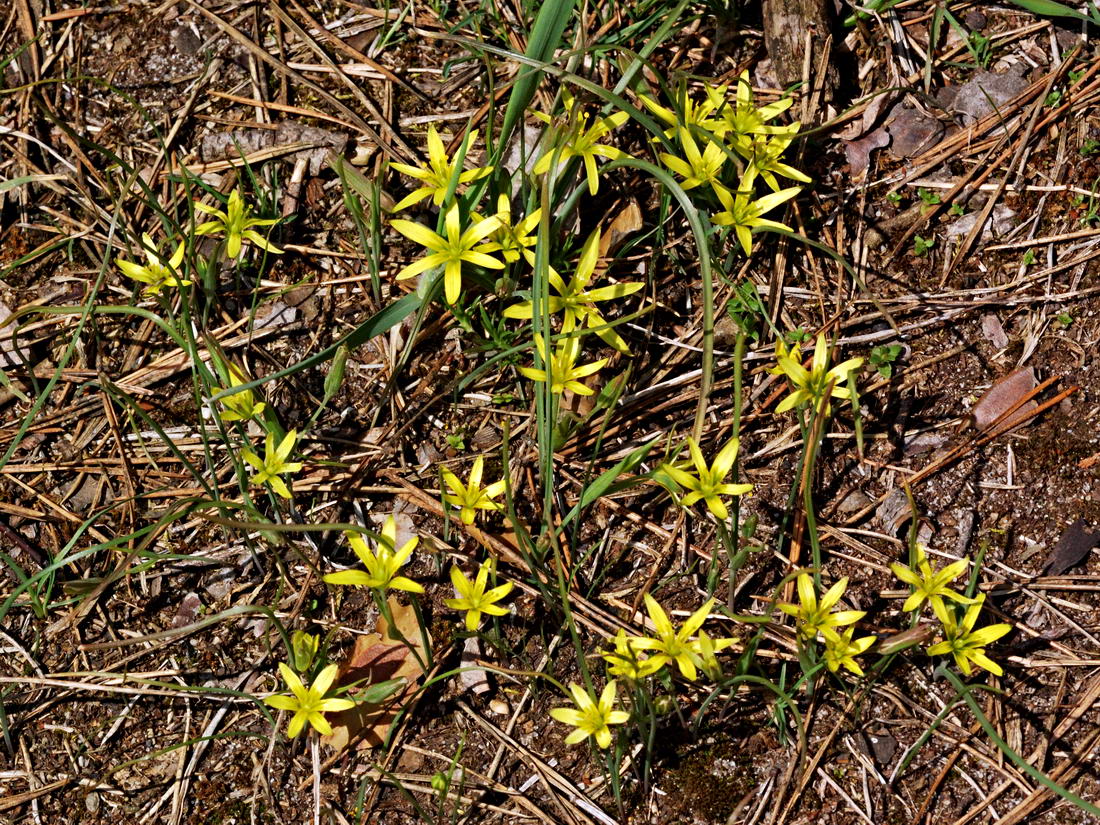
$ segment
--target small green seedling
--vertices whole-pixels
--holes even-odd
[[[901,202],[903,198],[902,194],[897,191],[893,191],[887,193],[885,197],[889,202],[895,206],[898,206]]]
[[[933,237],[926,239],[919,235],[914,236],[913,255],[917,257],[922,257],[926,255],[930,249],[934,248],[935,242],[935,238]]]
[[[965,208],[962,204],[958,203],[954,203],[950,206],[949,211],[953,216],[963,216],[966,212]]]
[[[968,38],[967,48],[978,67],[983,70],[988,68],[992,56],[991,39],[983,35],[980,31],[972,31]]]
[[[1063,312],[1056,316],[1056,321],[1063,329],[1068,327],[1073,324],[1075,319],[1067,312]]]
[[[1036,261],[1036,256],[1034,250],[1028,249],[1024,254],[1022,258],[1022,264],[1026,266],[1033,265]]]
[[[797,328],[789,331],[784,335],[789,346],[790,345],[800,344],[811,340],[810,334],[805,329]]]
[[[893,374],[893,364],[897,359],[902,351],[902,346],[897,344],[875,346],[872,350],[869,359],[870,365],[884,378],[891,378]]]
[[[923,187],[917,189],[918,196],[925,205],[932,206],[937,205],[941,203],[941,197],[937,192]]]
[[[1083,156],[1089,156],[1100,152],[1100,140],[1092,139],[1088,139],[1083,142],[1078,151]]]

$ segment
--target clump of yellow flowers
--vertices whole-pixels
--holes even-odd
[[[745,254],[751,256],[753,229],[791,231],[789,226],[764,216],[801,193],[801,186],[780,186],[777,175],[801,183],[811,183],[811,178],[781,159],[800,129],[800,124],[779,125],[771,123],[791,106],[792,100],[786,98],[764,106],[757,106],[747,71],[737,78],[732,97],[728,85],[709,85],[704,87],[701,101],[681,94],[674,109],[663,107],[649,96],[639,96],[643,105],[668,127],[664,135],[679,145],[680,153],[659,152],[660,161],[680,179],[683,189],[701,191],[709,188],[721,208],[711,213],[712,224],[731,228]],[[756,193],[757,181],[762,181],[769,191],[761,196]],[[703,191],[701,200],[709,200]]]
[[[1013,627],[1006,622],[975,628],[985,601],[984,593],[975,598],[956,592],[949,587],[958,577],[964,574],[969,564],[965,558],[953,562],[934,572],[927,558],[927,549],[919,543],[914,548],[912,566],[895,563],[890,566],[896,577],[914,590],[901,608],[906,612],[919,612],[927,601],[941,626],[942,641],[928,647],[926,652],[933,656],[951,654],[963,675],[970,676],[975,665],[997,675],[1003,675],[1003,669],[986,655],[985,647],[1010,632]]]

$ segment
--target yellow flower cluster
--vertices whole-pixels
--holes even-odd
[[[966,572],[969,562],[964,557],[933,573],[924,545],[916,544],[912,567],[894,563],[890,566],[896,577],[913,589],[902,608],[905,612],[919,611],[925,602],[929,603],[941,627],[943,639],[926,650],[930,656],[952,654],[958,668],[967,676],[971,675],[974,664],[996,675],[1003,675],[1003,669],[985,654],[985,647],[1010,632],[1013,627],[1005,622],[974,629],[985,601],[984,594],[972,599],[951,589],[949,585]],[[961,620],[957,617],[962,608],[966,608]]]
[[[779,610],[795,618],[799,639],[805,643],[813,643],[820,635],[824,641],[824,660],[830,672],[835,672],[842,666],[860,677],[865,674],[854,657],[866,652],[877,640],[872,635],[853,640],[854,628],[849,626],[842,631],[841,627],[854,624],[866,615],[865,611],[842,610],[833,612],[833,607],[839,602],[847,587],[848,577],[841,578],[818,599],[813,579],[809,574],[803,573],[796,578],[799,604],[781,603],[777,605]]]
[[[677,102],[677,110],[664,107],[646,95],[640,98],[645,107],[668,127],[664,135],[680,144],[680,154],[660,153],[660,161],[681,179],[681,186],[686,190],[709,186],[722,208],[711,215],[711,223],[731,228],[747,256],[752,252],[752,233],[754,229],[791,230],[785,225],[763,216],[796,196],[802,190],[799,186],[782,187],[776,175],[803,183],[811,183],[811,178],[782,160],[782,156],[797,134],[801,124],[776,125],[771,122],[790,107],[792,101],[786,98],[764,106],[756,106],[747,71],[738,78],[732,99],[727,85],[707,86],[700,102],[683,95]],[[756,194],[758,179],[771,191],[761,195]]]
[[[631,713],[615,709],[618,679],[630,684],[636,684],[661,671],[668,664],[675,663],[680,674],[689,681],[696,681],[700,670],[715,682],[722,677],[722,670],[715,654],[736,644],[738,640],[733,638],[712,638],[701,629],[716,601],[711,598],[697,610],[676,630],[664,609],[650,594],[645,593],[645,604],[654,629],[653,636],[629,636],[621,628],[612,642],[612,649],[601,654],[613,679],[608,682],[599,698],[575,684],[568,686],[576,708],[555,708],[549,712],[554,719],[575,728],[566,738],[566,744],[575,744],[591,737],[601,749],[609,747],[612,740],[609,726],[628,722]]]

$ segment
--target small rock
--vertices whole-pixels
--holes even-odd
[[[968,29],[972,31],[981,31],[987,23],[987,16],[978,9],[972,9],[965,14],[963,18],[963,22]]]
[[[438,462],[444,458],[443,454],[433,445],[427,442],[423,442],[416,448],[416,454],[419,464],[419,468],[423,469]]]
[[[0,327],[0,369],[19,365],[23,360],[14,354],[15,350],[15,345],[9,336],[14,327],[10,326]],[[0,301],[0,323],[5,322],[10,318],[12,312],[6,304]]]
[[[947,84],[933,93],[933,97],[937,104],[945,111],[950,111],[953,103],[957,96],[960,87],[953,84]]]
[[[1064,51],[1071,50],[1083,42],[1084,36],[1080,30],[1075,30],[1063,25],[1055,24],[1055,36],[1058,46]]]
[[[898,748],[898,740],[887,732],[879,732],[875,733],[869,733],[866,735],[876,761],[882,767],[888,766],[891,762]]]
[[[202,47],[202,40],[193,25],[181,24],[175,27],[171,34],[172,44],[177,51],[189,57],[198,56]]]
[[[465,689],[476,694],[481,694],[490,690],[490,684],[485,670],[476,666],[477,659],[481,656],[480,644],[477,636],[470,636],[465,641],[460,662],[462,668],[459,674],[460,682]]]
[[[905,492],[902,488],[894,488],[876,510],[876,517],[890,535],[896,535],[897,531],[912,517],[912,510]]]
[[[903,454],[907,456],[917,455],[937,449],[940,447],[948,440],[946,435],[938,431],[928,431],[917,433],[911,437],[904,440],[903,447]]]
[[[860,490],[853,490],[846,496],[841,501],[837,508],[837,512],[842,515],[849,515],[863,509],[863,508],[872,503],[872,499]]]

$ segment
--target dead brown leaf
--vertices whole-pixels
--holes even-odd
[[[636,201],[630,200],[616,215],[601,236],[598,249],[600,259],[605,258],[616,249],[628,235],[641,229],[643,225],[641,211]]]
[[[977,403],[971,412],[975,426],[980,430],[986,430],[995,423],[1019,423],[1025,420],[1038,405],[1034,399],[1019,403],[1036,388],[1036,380],[1034,370],[1029,367],[1016,370],[996,381]],[[997,422],[1002,416],[1006,416],[1005,422]],[[1013,412],[1009,413],[1017,404],[1020,404]]]
[[[334,733],[321,741],[339,751],[355,739],[357,750],[382,746],[398,713],[417,689],[417,684],[424,672],[418,659],[404,643],[389,638],[389,624],[380,616],[377,623],[377,632],[357,637],[351,656],[341,665],[336,684],[362,681],[361,690],[348,692],[351,699],[368,686],[392,679],[405,679],[405,685],[381,703],[360,702],[355,708],[335,714],[330,719]],[[392,595],[387,601],[396,628],[418,652],[421,659],[426,660],[424,644],[413,607],[401,604]]]

